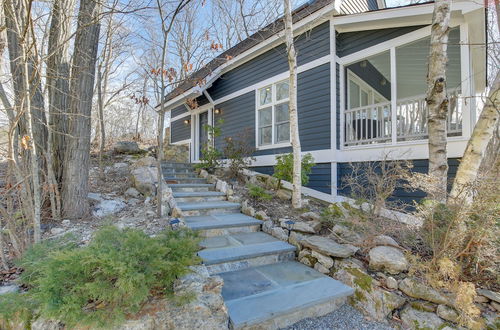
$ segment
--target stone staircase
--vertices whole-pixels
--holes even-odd
[[[163,168],[163,176],[172,190],[178,206],[182,210],[188,227],[199,232],[204,239],[201,243],[202,250],[198,253],[211,274],[217,274],[225,280],[222,294],[229,313],[231,329],[278,329],[290,325],[308,317],[320,316],[333,311],[345,302],[347,297],[353,293],[353,289],[294,260],[296,247],[260,231],[262,221],[241,213],[239,203],[227,202],[225,194],[215,191],[215,185],[207,183],[206,179],[198,178],[190,164],[176,163],[164,163]]]

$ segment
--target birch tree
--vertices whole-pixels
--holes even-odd
[[[301,149],[298,125],[297,96],[297,56],[294,43],[293,32],[292,12],[290,0],[284,0],[284,15],[285,35],[287,54],[289,69],[289,103],[290,131],[291,141],[293,152],[293,176],[292,183],[293,187],[292,194],[292,206],[295,208],[300,208],[302,204],[301,195]]]
[[[429,175],[432,179],[435,185],[434,189],[430,193],[432,199],[441,202],[446,202],[448,165],[447,160],[447,118],[449,110],[449,100],[447,95],[446,86],[447,47],[449,31],[449,25],[451,9],[451,0],[435,0],[434,10],[431,28],[430,53],[428,61],[428,74],[427,79],[428,87],[426,99],[428,110],[428,119]]]

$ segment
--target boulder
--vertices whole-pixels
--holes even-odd
[[[321,219],[320,215],[314,212],[306,212],[301,215],[301,218],[307,221],[320,221]]]
[[[12,293],[16,293],[20,291],[20,290],[19,286],[15,285],[11,284],[13,285],[8,285],[0,286],[0,295],[2,295]]]
[[[400,317],[404,325],[410,329],[440,329],[445,323],[442,319],[435,314],[430,312],[420,311],[408,306],[400,313]]]
[[[149,156],[138,159],[137,162],[136,160],[132,166],[133,168],[146,167],[155,167],[157,166],[157,162],[156,158]]]
[[[54,227],[56,228],[52,228],[50,232],[51,232],[52,235],[59,235],[63,233],[64,231],[64,229],[59,227]]]
[[[324,266],[324,265],[319,262],[318,262],[314,265],[314,269],[321,273],[326,274],[330,273],[329,272],[329,269]]]
[[[292,196],[292,193],[290,191],[283,189],[281,189],[276,192],[276,197],[282,200],[291,200]]]
[[[311,253],[312,256],[317,259],[319,263],[321,263],[324,267],[329,269],[329,268],[333,267],[334,262],[332,258],[328,256],[326,256],[318,252],[313,250]]]
[[[295,245],[298,249],[299,247],[300,249],[302,240],[303,240],[310,236],[298,232],[292,231],[291,231],[289,237],[288,242],[293,245]]]
[[[441,304],[450,305],[449,300],[443,295],[436,290],[422,283],[422,282],[408,277],[403,280],[399,283],[399,288],[402,292],[411,297],[425,300],[433,302],[437,304]]]
[[[301,244],[311,249],[322,253],[329,256],[335,257],[346,258],[351,256],[355,254],[358,248],[352,245],[348,244],[339,244],[331,239],[325,237],[317,236],[311,236],[301,241]]]
[[[71,221],[68,219],[66,219],[61,222],[62,226],[67,228],[68,227],[71,225]]]
[[[390,246],[399,247],[399,245],[394,239],[389,236],[383,235],[379,235],[375,237],[374,236],[373,243],[377,246]]]
[[[113,149],[116,153],[129,154],[134,154],[140,153],[144,152],[139,147],[137,143],[133,141],[119,141],[114,144]]]
[[[331,230],[334,234],[349,242],[354,243],[362,243],[362,237],[357,233],[351,230],[347,227],[342,225],[337,224],[336,223]]]
[[[391,276],[390,276],[386,278],[385,283],[387,287],[387,288],[395,290],[396,289],[398,289],[398,283],[396,279],[395,279]]]
[[[89,194],[88,192],[87,198],[93,202],[99,202],[103,199],[102,194],[98,193],[96,193],[90,192]]]
[[[378,246],[370,250],[369,255],[369,265],[370,269],[375,270],[384,270],[391,274],[396,274],[408,270],[409,264],[406,258],[402,252],[398,249],[393,247],[385,246]]]
[[[248,205],[248,201],[244,201],[241,205],[241,212],[246,215],[253,217],[255,216],[255,209],[252,207]]]
[[[495,302],[496,301],[491,301],[490,306],[495,310],[498,312],[500,312],[500,304]]]
[[[270,234],[272,229],[275,225],[273,221],[271,220],[266,220],[268,221],[264,221],[262,225],[262,231],[266,233]]]
[[[413,301],[410,303],[411,307],[420,311],[431,312],[436,312],[437,306],[437,305],[428,301],[422,300],[415,300],[417,301]]]
[[[314,234],[318,232],[321,228],[321,223],[318,221],[307,221],[309,222],[297,221],[299,222],[295,222],[292,226],[292,230],[301,232],[306,233]]]
[[[125,195],[129,197],[136,198],[140,196],[140,192],[136,189],[132,187],[130,187],[125,191]]]
[[[93,215],[97,217],[103,217],[114,214],[120,211],[126,207],[126,205],[122,200],[116,199],[113,199],[109,200],[103,200],[97,204],[94,208],[92,212]]]
[[[495,292],[490,290],[484,289],[477,289],[477,294],[485,297],[498,303],[500,303],[500,293]]]
[[[284,229],[280,227],[275,227],[271,229],[271,235],[283,241],[288,241],[288,230]]]
[[[158,181],[157,169],[153,167],[141,166],[143,167],[134,168],[131,172],[131,180],[135,188],[141,193],[146,196],[155,195],[156,193],[156,185]]]
[[[255,214],[255,218],[259,219],[260,220],[266,221],[270,219],[270,218],[266,213],[266,212],[261,210],[261,211],[256,212]]]
[[[459,315],[456,310],[452,308],[445,305],[438,305],[437,309],[436,310],[436,314],[443,319],[452,322],[456,323],[459,319]]]

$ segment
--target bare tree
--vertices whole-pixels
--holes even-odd
[[[447,193],[447,175],[448,171],[447,154],[447,117],[449,109],[449,100],[447,95],[446,86],[447,47],[449,31],[449,25],[451,9],[451,0],[436,0],[435,3],[431,30],[430,53],[428,63],[428,74],[427,79],[428,87],[426,99],[428,110],[428,124],[429,166],[429,174],[436,182],[436,189],[432,192],[430,197],[434,200],[441,202],[445,202]]]
[[[297,56],[294,43],[293,34],[291,0],[284,0],[284,12],[285,36],[289,69],[289,103],[290,131],[291,141],[293,152],[293,176],[292,183],[293,187],[292,194],[292,206],[295,208],[300,208],[302,204],[301,195],[301,149],[298,125],[297,100]]]

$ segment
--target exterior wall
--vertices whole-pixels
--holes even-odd
[[[420,26],[415,26],[392,28],[372,30],[352,32],[342,33],[336,35],[336,52],[339,57],[343,57],[345,56],[375,45],[400,36],[424,27],[424,25],[418,25]]]
[[[328,63],[298,74],[298,100],[299,132],[303,151],[308,151],[326,149],[330,149],[330,105],[331,101],[330,94],[330,67]],[[221,110],[221,113],[215,115],[215,123],[220,119],[225,120],[221,127],[221,136],[216,139],[215,144],[217,148],[222,148],[224,138],[229,136],[234,137],[242,132],[247,131],[252,144],[255,148],[255,92],[253,91],[219,104],[215,107]],[[291,147],[286,148],[259,150],[254,155],[264,155],[277,154],[287,152],[291,152]]]
[[[284,72],[288,71],[288,66],[285,46],[282,44],[222,75],[219,79],[215,81],[212,87],[207,90],[210,96],[215,100],[271,77]],[[309,31],[304,33],[296,38],[296,45],[298,56],[298,64],[299,66],[329,54],[330,47],[329,40],[329,22],[325,22]]]
[[[171,117],[169,118],[174,118],[185,113],[187,114],[188,111],[185,105],[183,104],[171,110]]]
[[[310,175],[309,176],[309,182],[306,187],[325,193],[330,194],[331,192],[331,163],[320,163],[313,167]],[[261,166],[252,168],[250,169],[260,173],[271,175],[275,172],[273,166]]]
[[[181,141],[186,140],[191,138],[191,125],[189,124],[185,124],[184,121],[186,119],[190,119],[190,116],[187,116],[171,122],[171,143],[175,143]]]
[[[407,191],[402,188],[397,188],[392,196],[389,200],[397,203],[412,204],[414,201],[419,202],[427,195],[421,190],[411,191]],[[349,190],[347,187],[343,187],[343,179],[352,173],[351,163],[337,163],[337,191],[339,195],[349,196]],[[451,158],[448,161],[449,168],[448,175],[448,185],[450,189],[456,174],[459,164],[459,159]],[[416,173],[427,173],[429,164],[428,159],[422,159],[420,160],[416,160],[410,161],[413,165],[412,171]],[[368,162],[361,163],[368,165]]]

